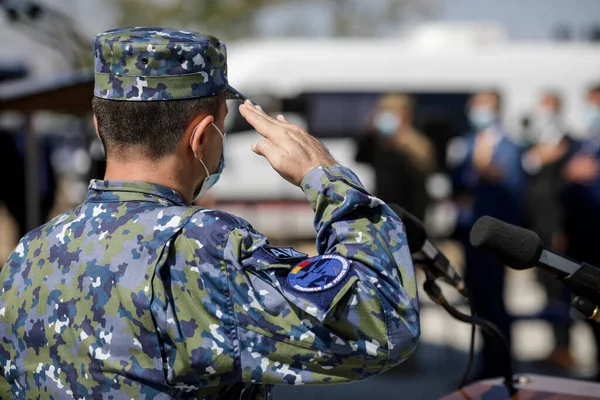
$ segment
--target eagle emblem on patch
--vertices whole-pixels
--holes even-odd
[[[302,292],[320,292],[334,287],[344,279],[350,268],[350,263],[346,258],[336,255],[329,254],[314,257],[300,263],[293,268],[288,275],[288,282],[293,289]]]
[[[269,245],[263,245],[262,248],[266,253],[275,258],[279,260],[290,260],[304,258],[308,257],[308,254],[300,252],[296,250],[291,247],[277,247]]]

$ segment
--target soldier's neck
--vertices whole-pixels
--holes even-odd
[[[174,190],[181,194],[185,201],[189,204],[193,195],[189,188],[194,186],[187,183],[190,178],[189,173],[189,169],[179,165],[177,160],[163,160],[159,162],[138,160],[132,162],[120,160],[108,159],[107,164],[104,180],[139,181],[152,183],[164,186]]]

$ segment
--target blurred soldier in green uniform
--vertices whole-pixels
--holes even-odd
[[[225,45],[212,36],[160,28],[125,28],[102,33],[94,39],[95,74],[94,113],[98,132],[107,152],[106,180],[91,182],[85,203],[23,236],[0,274],[0,370],[10,393],[0,393],[2,398],[107,399],[270,399],[274,384],[316,384],[350,382],[381,373],[411,356],[420,334],[416,280],[401,220],[382,202],[368,193],[352,171],[338,164],[318,141],[282,117],[272,118],[248,101],[240,105],[240,112],[262,137],[251,149],[265,158],[282,177],[303,190],[314,211],[318,256],[312,258],[291,248],[274,247],[247,222],[228,213],[189,205],[217,182],[224,167],[226,97],[245,98],[228,85]]]

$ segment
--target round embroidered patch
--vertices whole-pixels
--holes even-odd
[[[297,265],[292,269],[288,276],[288,282],[293,289],[302,292],[317,292],[326,290],[333,287],[343,280],[350,268],[350,264],[348,260],[338,255],[322,255],[308,259]]]

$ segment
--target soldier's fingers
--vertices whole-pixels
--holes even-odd
[[[296,141],[301,142],[305,141],[305,136],[311,136],[305,132],[299,126],[292,124],[288,121],[287,121],[283,115],[279,114],[276,118],[279,123],[285,128],[288,135]]]
[[[241,105],[247,107],[248,111],[252,112],[277,126],[283,126],[286,124],[270,116],[264,112],[260,106],[257,106],[249,102],[245,102]]]
[[[240,113],[248,122],[251,125],[255,128],[258,133],[267,138],[271,138],[279,132],[282,129],[279,125],[275,124],[256,112],[252,110],[246,105],[242,104],[239,108]]]
[[[258,133],[272,141],[273,143],[282,148],[286,148],[291,151],[301,140],[297,137],[299,128],[298,128],[293,125],[287,124],[277,121],[277,123],[273,123],[261,115],[250,110],[245,110],[244,107],[240,106],[240,111],[249,123],[256,129]]]
[[[287,136],[294,142],[301,144],[306,143],[306,137],[305,139],[306,134],[301,129],[294,125],[288,124],[286,124],[284,128]]]
[[[281,122],[265,113],[263,109],[259,105],[255,105],[250,102],[245,102],[244,105],[246,105],[249,109],[249,110],[254,112],[260,115],[269,121],[277,125],[278,125],[282,126],[283,124]]]
[[[281,153],[285,152],[285,150],[279,147],[274,143],[270,139],[264,138],[257,142],[252,144],[252,149],[255,153],[264,157],[272,164],[272,160],[280,157]]]

